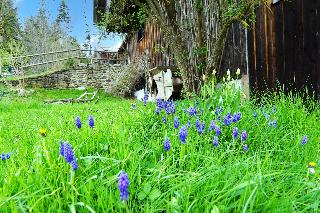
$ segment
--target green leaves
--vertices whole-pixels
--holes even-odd
[[[160,189],[156,188],[155,186],[153,189],[150,183],[146,183],[144,186],[143,190],[139,192],[137,196],[138,196],[138,199],[142,201],[143,200],[146,198],[151,199],[149,200],[153,201],[160,197],[161,196],[161,192]]]

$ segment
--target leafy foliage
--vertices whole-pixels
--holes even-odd
[[[118,33],[127,33],[134,32],[138,30],[143,27],[146,21],[147,15],[145,11],[144,7],[138,6],[135,0],[121,0],[117,1],[111,0],[110,6],[106,12],[101,15],[103,18],[98,23],[98,25],[103,27],[109,33],[113,32]],[[140,5],[142,5],[146,2],[142,1]]]
[[[16,39],[19,37],[20,31],[20,26],[17,15],[17,10],[13,5],[13,1],[11,0],[1,0],[0,3],[0,42],[5,42],[12,39]]]

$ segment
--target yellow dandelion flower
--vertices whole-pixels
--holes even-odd
[[[311,167],[316,167],[316,163],[314,162],[309,162],[308,166]]]
[[[47,130],[44,128],[40,128],[39,132],[41,136],[46,137],[47,133]]]

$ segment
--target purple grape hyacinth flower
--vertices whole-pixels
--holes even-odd
[[[190,107],[189,110],[189,115],[191,116],[195,116],[197,114],[197,110],[196,107]]]
[[[181,143],[185,143],[186,142],[186,138],[188,134],[186,126],[183,125],[180,129],[179,134],[179,138],[181,142]]]
[[[256,117],[257,119],[257,115],[258,116],[256,112],[255,111],[253,115],[255,119]]]
[[[200,120],[199,119],[198,117],[196,120],[196,127],[199,128],[201,124]]]
[[[74,172],[77,168],[78,170],[78,164],[75,158],[71,163],[72,169]]]
[[[148,96],[149,95],[145,94],[143,99],[143,103],[145,107],[147,103]]]
[[[164,149],[165,151],[169,151],[171,146],[171,145],[170,141],[168,137],[166,137],[164,143]]]
[[[238,136],[239,131],[237,127],[234,127],[233,132],[233,137],[236,139]]]
[[[203,133],[205,129],[205,122],[204,122],[197,127],[198,132],[200,135],[203,134]]]
[[[94,128],[94,119],[92,115],[90,115],[89,118],[88,122],[90,127],[90,128]]]
[[[245,144],[243,146],[244,151],[247,152],[248,150],[248,146],[249,145]]]
[[[64,157],[64,145],[62,141],[60,141],[60,155]]]
[[[160,110],[157,106],[155,111],[156,115],[159,115],[160,111]]]
[[[302,139],[302,145],[303,145],[307,144],[308,140],[308,138],[305,134]]]
[[[173,113],[174,114],[176,110],[174,102],[172,100],[171,105],[170,109],[171,107],[171,113]]]
[[[209,127],[209,131],[213,131],[216,127],[215,121],[213,120],[212,120]]]
[[[9,153],[2,153],[1,156],[1,160],[4,161],[10,159],[10,157],[11,157]]]
[[[64,157],[67,163],[68,163],[72,166],[72,170],[74,171],[79,168],[78,167],[77,161],[75,157],[74,153],[71,146],[68,142],[64,142],[60,141],[60,155]]]
[[[175,117],[174,122],[174,127],[176,130],[179,126],[179,121],[178,117]]]
[[[78,129],[80,129],[82,125],[79,115],[78,117],[77,115],[76,120],[76,125]]]
[[[159,109],[163,109],[163,103],[161,99],[157,98],[156,102],[157,100],[157,106]]]
[[[120,192],[120,200],[123,201],[123,202],[128,200],[129,196],[129,192],[128,188],[130,183],[128,176],[128,174],[126,172],[122,171],[121,172],[118,178],[118,188]]]
[[[68,162],[66,163],[71,163],[75,158],[74,153],[72,149],[72,146],[67,142],[65,142],[63,146],[63,152],[65,159]],[[61,154],[61,151],[60,152]]]
[[[188,121],[187,126],[189,129],[191,127],[191,123],[189,119]]]
[[[216,135],[219,136],[221,135],[221,130],[220,126],[217,126],[216,129]]]
[[[218,147],[219,143],[218,145],[218,137],[214,137],[213,145],[216,147]]]
[[[241,135],[241,139],[243,142],[246,141],[247,137],[247,132],[244,130],[243,130]]]
[[[223,121],[224,125],[229,126],[231,123],[231,121],[229,117],[227,116],[226,115],[223,119]]]
[[[166,116],[163,116],[162,120],[165,125],[167,121]]]

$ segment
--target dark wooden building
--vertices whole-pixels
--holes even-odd
[[[320,0],[293,0],[289,1],[279,0],[272,0],[268,6],[262,5],[256,11],[256,20],[251,29],[243,29],[242,24],[235,24],[230,28],[224,52],[222,64],[222,69],[229,69],[234,70],[240,68],[244,76],[249,75],[249,84],[251,88],[256,90],[273,89],[279,86],[284,86],[287,90],[296,89],[301,89],[307,87],[310,92],[320,96]],[[170,66],[175,65],[173,59],[174,57],[162,34],[159,26],[152,22],[146,24],[145,28],[134,34],[128,35],[119,51],[127,51],[131,62],[144,53],[149,55],[150,69],[159,66]]]
[[[257,9],[256,21],[254,25],[254,29],[248,34],[249,69],[251,86],[261,90],[267,87],[272,88],[276,87],[278,83],[288,89],[302,89],[307,87],[312,94],[313,90],[319,97],[320,93],[320,0],[298,0],[284,1],[280,0],[273,3],[268,7],[264,6]]]

